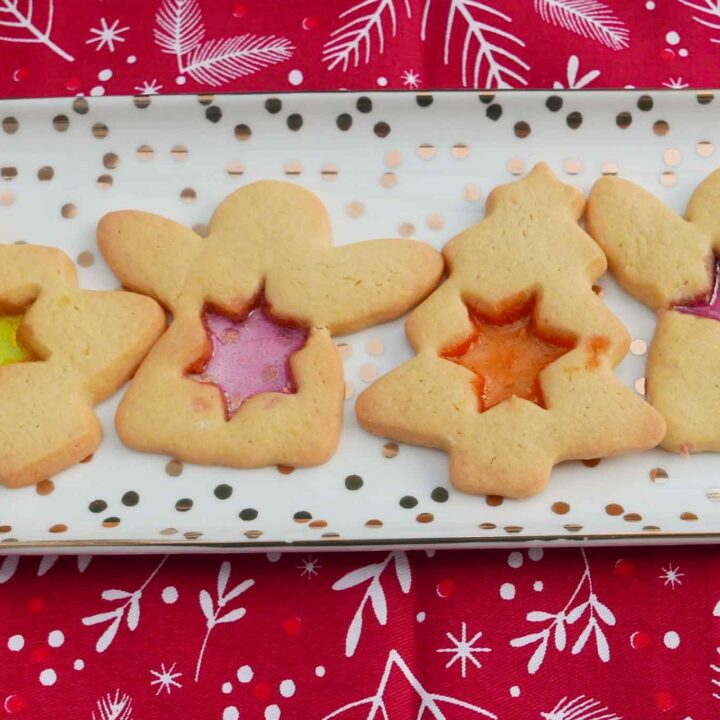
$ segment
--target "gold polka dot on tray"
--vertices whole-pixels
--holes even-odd
[[[558,501],[553,503],[551,507],[552,512],[556,514],[562,515],[567,514],[570,510],[570,505],[566,502],[562,501]]]
[[[235,138],[239,141],[243,142],[248,140],[252,137],[252,132],[249,126],[245,124],[237,124],[234,130]]]
[[[189,154],[188,150],[186,146],[181,144],[175,144],[171,149],[170,153],[172,158],[177,161],[182,161],[186,160]]]
[[[54,169],[50,166],[43,166],[38,169],[37,173],[37,177],[39,181],[43,182],[47,182],[51,180],[54,176]]]
[[[55,490],[55,486],[52,480],[46,479],[36,484],[35,488],[38,495],[42,496],[46,496],[50,494]]]
[[[495,507],[502,505],[504,500],[503,496],[493,495],[486,495],[485,501],[488,506]]]
[[[670,148],[665,150],[663,154],[663,160],[665,164],[671,167],[677,166],[681,162],[682,158],[681,154],[678,150],[674,148]]]
[[[0,191],[0,206],[8,206],[13,205],[17,197],[15,191],[11,190],[7,190],[5,191]]]
[[[384,158],[384,164],[389,168],[396,168],[401,165],[403,160],[401,151],[396,150],[392,150],[385,153]]]
[[[67,532],[68,528],[66,524],[58,523],[53,525],[49,528],[49,532],[53,534],[59,534]]]
[[[434,213],[429,215],[427,219],[427,224],[430,229],[435,230],[441,230],[444,226],[445,222],[443,216],[438,213]]]
[[[464,186],[463,191],[463,198],[469,202],[476,202],[480,200],[481,196],[480,188],[476,184],[472,183],[469,183]]]
[[[582,170],[582,162],[578,159],[572,158],[574,159],[568,159],[564,161],[564,169],[566,173],[570,175],[574,175],[579,174]]]
[[[373,364],[366,364],[361,367],[359,371],[359,375],[362,380],[367,383],[373,382],[377,378],[378,372],[377,367]]]
[[[672,171],[664,171],[660,177],[660,184],[666,187],[671,187],[675,185],[677,181],[677,175]]]
[[[327,181],[331,181],[336,179],[338,175],[338,169],[336,165],[332,164],[324,164],[321,169],[321,176],[323,180]]]
[[[78,255],[77,260],[77,264],[82,267],[87,268],[91,267],[94,263],[94,254],[90,251],[83,251]]]
[[[632,354],[637,355],[642,355],[646,353],[647,349],[647,344],[645,340],[639,339],[633,339],[630,345],[630,350]]]
[[[434,145],[430,144],[421,144],[417,149],[417,153],[420,158],[424,160],[430,160],[434,158],[436,154],[436,149]]]
[[[228,175],[233,176],[241,176],[244,172],[245,169],[243,161],[238,160],[228,162],[225,169]]]
[[[16,166],[3,166],[0,170],[0,176],[4,180],[11,181],[17,177],[18,172]]]
[[[378,338],[371,338],[367,343],[366,348],[367,352],[371,355],[376,356],[381,356],[384,352],[384,345],[382,341]]]
[[[197,197],[197,193],[195,189],[187,187],[181,191],[180,196],[182,202],[187,203],[192,203],[196,201]]]
[[[283,168],[284,173],[289,176],[298,176],[303,172],[303,168],[302,164],[298,161],[288,161],[284,163]]]
[[[119,164],[119,156],[115,153],[111,152],[107,153],[103,156],[103,165],[108,169],[116,169]]]
[[[618,174],[618,164],[615,162],[606,162],[601,165],[601,171],[602,175],[607,176],[614,176]]]
[[[509,160],[507,164],[507,168],[510,173],[514,175],[519,175],[523,173],[525,169],[525,163],[522,159],[514,158]]]
[[[340,357],[344,360],[348,359],[352,353],[352,348],[349,344],[345,343],[339,343],[337,346]]]
[[[658,484],[662,484],[668,481],[669,475],[665,469],[661,468],[652,468],[649,473],[650,478],[653,483]]]
[[[346,401],[351,399],[355,393],[355,385],[351,382],[345,382],[345,389],[344,398]]]
[[[89,104],[86,98],[82,97],[78,97],[73,100],[72,107],[74,111],[78,114],[83,115],[88,113],[89,109]]]
[[[399,234],[404,237],[408,237],[412,236],[415,232],[415,226],[411,223],[401,223],[398,230]]]
[[[2,127],[5,133],[9,134],[13,134],[17,132],[19,125],[18,121],[15,117],[9,116],[2,119]]]
[[[698,517],[696,513],[690,512],[684,512],[680,514],[680,519],[684,521],[697,521]]]
[[[657,120],[653,125],[653,131],[656,135],[661,136],[666,135],[669,131],[670,127],[667,121],[663,120]]]
[[[98,122],[93,125],[91,129],[92,134],[95,138],[102,139],[106,138],[108,136],[109,132],[108,126],[103,123]]]
[[[387,188],[392,188],[396,186],[397,182],[397,175],[393,172],[386,172],[381,175],[380,183],[382,187]]]
[[[616,123],[619,128],[623,129],[627,129],[632,123],[632,117],[631,113],[627,111],[619,112],[616,118]]]
[[[62,206],[61,210],[61,214],[63,218],[70,219],[75,218],[79,214],[79,210],[76,204],[71,203],[67,203]]]
[[[209,225],[202,223],[198,223],[192,226],[192,230],[199,236],[204,238],[208,236],[209,232]]]
[[[601,458],[593,458],[589,459],[585,459],[581,460],[582,464],[585,466],[589,468],[593,468],[598,466],[601,462]]]
[[[144,95],[141,95],[133,97],[133,103],[136,108],[141,109],[145,109],[150,106],[151,102],[151,97]]]
[[[142,161],[148,161],[154,157],[155,151],[150,145],[144,144],[137,148],[136,153],[138,158]]]
[[[646,377],[641,377],[635,381],[635,389],[638,394],[642,395],[646,395]]]
[[[357,218],[363,215],[365,211],[365,207],[363,203],[358,201],[352,201],[346,205],[346,212],[349,217],[353,218]]]
[[[531,134],[531,128],[529,124],[525,121],[517,121],[514,126],[514,133],[516,137],[523,139],[527,137]]]
[[[279,465],[278,464],[277,469],[280,474],[287,475],[291,474],[295,471],[295,467],[287,465]]]
[[[173,477],[177,477],[181,475],[183,471],[183,465],[182,460],[174,459],[169,461],[166,465],[165,471],[169,476]]]
[[[627,522],[637,522],[642,521],[642,516],[638,513],[626,513],[623,517],[623,519]]]
[[[702,157],[708,157],[712,155],[714,151],[714,145],[709,141],[705,140],[697,143],[696,148],[696,153]]]
[[[452,156],[457,159],[463,159],[467,158],[470,152],[469,147],[465,144],[458,143],[452,146],[451,152]]]
[[[621,504],[614,503],[610,503],[605,506],[605,511],[607,515],[614,516],[619,516],[624,513],[624,509]]]
[[[592,285],[592,289],[595,294],[599,297],[602,298],[604,295],[604,290],[602,286],[595,284],[596,285]]]
[[[113,177],[107,174],[103,174],[97,177],[96,183],[99,189],[103,190],[107,190],[111,188],[113,184]]]
[[[59,132],[64,132],[68,130],[70,124],[69,119],[65,114],[59,114],[53,118],[52,124],[55,130]]]
[[[390,459],[395,458],[399,453],[399,447],[397,443],[393,442],[389,442],[384,444],[383,449],[383,457]]]

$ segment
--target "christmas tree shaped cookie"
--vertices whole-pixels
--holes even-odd
[[[444,251],[450,278],[410,315],[406,332],[417,356],[379,380],[359,396],[356,410],[361,424],[372,433],[405,442],[444,449],[449,455],[451,480],[458,490],[520,498],[539,492],[546,485],[552,466],[562,460],[599,457],[652,447],[660,441],[665,430],[661,415],[616,379],[612,371],[628,351],[629,339],[623,326],[592,290],[592,283],[607,269],[604,254],[577,224],[585,203],[581,191],[559,182],[545,164],[538,164],[524,180],[496,188],[488,199],[486,219],[450,240]]]
[[[588,229],[607,254],[611,270],[626,290],[657,312],[657,327],[649,353],[647,369],[647,390],[649,401],[666,417],[667,433],[662,444],[668,450],[679,452],[720,451],[720,308],[718,262],[716,256],[720,251],[720,171],[715,171],[696,189],[689,202],[685,220],[644,189],[630,182],[617,178],[604,178],[595,184],[589,198],[586,218]]]
[[[306,466],[326,462],[336,448],[341,425],[344,391],[343,368],[332,334],[347,333],[397,317],[426,297],[437,285],[444,269],[441,255],[429,246],[412,240],[375,240],[332,248],[329,217],[319,198],[292,182],[264,181],[241,188],[222,201],[211,221],[207,239],[184,227],[154,214],[132,211],[111,212],[99,225],[98,238],[103,254],[125,287],[156,297],[173,315],[172,325],[144,361],[120,406],[116,423],[122,442],[137,450],[166,453],[193,462],[243,467],[274,465]]]
[[[102,431],[92,407],[115,392],[131,375],[165,326],[164,312],[153,300],[133,293],[83,291],[78,288],[74,264],[60,251],[52,248],[24,245],[0,245],[0,484],[17,487],[35,483],[61,471],[94,453],[101,441]]]

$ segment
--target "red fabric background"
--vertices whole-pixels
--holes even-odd
[[[230,720],[322,719],[330,716],[348,718],[544,718],[550,720],[708,719],[720,716],[720,564],[715,548],[663,548],[653,549],[509,551],[303,555],[113,558],[0,558],[0,717],[120,720],[185,717]],[[49,26],[49,0],[36,0],[28,18],[29,0],[0,0],[0,95],[7,97],[134,93],[153,88],[162,92],[262,91],[463,87],[463,39],[472,25],[466,85],[529,87],[704,87],[718,84],[720,13],[716,0],[608,0],[580,3],[575,0],[431,0],[423,37],[424,0],[353,0],[176,0],[187,12],[197,8],[205,35],[197,48],[164,54],[153,34],[162,0],[55,1]],[[268,50],[259,62],[283,60],[243,76],[239,60],[199,72],[198,53],[213,56],[220,45],[211,41],[245,34],[276,35],[277,41],[245,38]],[[361,38],[357,66],[353,54],[333,67],[322,51],[341,25],[381,10],[384,52],[375,26],[367,59]],[[92,42],[103,22],[122,30],[112,43]],[[536,652],[547,626],[566,628],[566,642],[552,630],[544,656]],[[446,58],[444,53],[449,11],[455,8]],[[218,608],[218,593],[227,597],[236,586],[239,592]],[[472,71],[479,50],[485,51],[475,79]],[[166,668],[171,682],[154,683]],[[437,652],[459,645],[465,652]],[[554,14],[559,27],[542,18]],[[352,704],[376,696],[376,703]]]

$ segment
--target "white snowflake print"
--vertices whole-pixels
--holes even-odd
[[[668,81],[662,83],[664,87],[671,89],[684,89],[690,86],[689,84],[683,81],[682,76],[677,78],[669,78]]]
[[[90,33],[95,36],[86,40],[86,44],[97,44],[96,51],[98,51],[105,47],[113,54],[115,51],[115,43],[123,43],[126,39],[121,34],[129,30],[129,26],[119,27],[120,23],[119,19],[114,20],[112,25],[108,25],[107,20],[103,17],[100,21],[101,28],[90,28]]]
[[[0,41],[12,43],[25,43],[42,44],[68,62],[73,62],[74,58],[52,41],[50,36],[53,20],[53,0],[48,0],[45,13],[37,12],[38,8],[31,0],[0,0],[0,28],[8,28],[9,35],[0,35]]]
[[[489,3],[475,0],[443,0],[448,4],[445,16],[445,35],[443,61],[445,65],[449,64],[453,34],[456,27],[461,28],[462,44],[461,68],[463,86],[477,88],[510,88],[518,84],[528,85],[521,72],[530,70],[530,66],[510,49],[525,48],[525,43],[506,29],[512,22],[512,18]],[[428,36],[431,6],[435,0],[426,0],[421,27],[421,38],[424,42]]]
[[[159,686],[155,695],[159,695],[164,689],[169,695],[173,687],[181,688],[182,684],[176,679],[182,676],[181,672],[174,672],[177,663],[173,663],[170,668],[166,668],[165,663],[161,663],[161,667],[160,671],[150,670],[150,673],[157,678],[150,682],[150,686]]]
[[[134,88],[139,94],[144,95],[157,95],[163,87],[155,78],[151,81],[145,81],[140,85]]]
[[[120,690],[115,690],[114,695],[108,693],[97,701],[95,710],[92,713],[92,720],[133,720],[132,698],[126,694],[121,694]]]
[[[414,89],[418,88],[420,83],[420,75],[413,70],[414,69],[404,70],[401,76],[402,80],[404,86],[409,88]]]
[[[571,55],[568,60],[567,65],[567,83],[566,87],[561,81],[556,81],[552,84],[554,89],[579,89],[588,85],[600,76],[600,71],[596,69],[589,71],[578,79],[579,59],[576,55]]]
[[[541,712],[541,717],[545,720],[622,720],[622,717],[612,712],[600,702],[584,695],[581,695],[570,700],[566,696],[560,700],[552,711],[548,712]]]
[[[308,556],[308,558],[301,561],[301,564],[297,566],[297,570],[301,570],[300,576],[306,576],[310,580],[313,575],[318,575],[317,570],[322,567],[319,563],[319,559]]]
[[[670,586],[674,590],[676,586],[682,584],[680,578],[684,576],[684,573],[680,572],[679,566],[673,568],[671,564],[666,568],[662,568],[663,573],[658,578],[664,580],[664,586]]]
[[[445,667],[449,669],[456,661],[460,660],[461,664],[461,676],[465,679],[467,670],[467,663],[468,659],[476,668],[482,668],[481,663],[474,657],[473,653],[486,653],[491,651],[491,648],[483,647],[476,647],[475,644],[482,636],[482,631],[478,631],[472,638],[467,639],[467,626],[465,622],[462,622],[460,639],[457,638],[451,633],[447,631],[446,636],[454,647],[436,649],[437,653],[451,653],[452,655]]]
[[[404,551],[396,551],[388,554],[382,562],[374,563],[358,568],[346,574],[332,586],[333,590],[342,591],[356,586],[370,580],[362,600],[351,622],[346,635],[345,653],[348,658],[354,655],[362,633],[364,608],[369,601],[379,625],[386,625],[388,616],[387,609],[387,602],[381,580],[382,575],[389,565],[393,564],[398,582],[403,593],[407,594],[411,589],[412,577],[407,555]]]
[[[198,0],[163,0],[155,19],[154,40],[163,52],[175,56],[179,74],[177,84],[184,84],[187,75],[197,82],[211,86],[218,86],[231,80],[252,74],[266,67],[289,59],[296,49],[288,39],[272,35],[262,36],[251,33],[217,39],[205,40],[205,28]]]
[[[534,623],[546,623],[542,630],[512,639],[510,645],[517,648],[537,643],[527,665],[528,674],[536,674],[543,662],[550,642],[551,633],[555,649],[560,653],[567,647],[567,628],[586,616],[586,624],[572,646],[571,655],[577,655],[582,651],[591,635],[594,635],[597,655],[602,662],[608,662],[610,658],[610,650],[601,622],[609,626],[615,625],[616,619],[611,610],[600,601],[594,590],[590,569],[585,550],[580,549],[584,570],[571,596],[562,609],[555,613],[543,611],[530,611],[526,617],[527,621]],[[575,605],[576,600],[583,589],[587,592],[586,599]]]
[[[419,702],[418,714],[414,716],[419,720],[425,716],[425,709],[437,720],[445,720],[446,716],[440,706],[447,704],[492,720],[498,720],[496,715],[480,707],[454,697],[431,692],[426,689],[411,670],[397,650],[392,649],[389,653],[378,687],[373,695],[345,704],[326,716],[321,720],[331,720],[344,714],[362,705],[370,705],[366,720],[392,720],[385,703],[387,687],[394,669],[399,670],[412,692],[416,695]],[[398,716],[398,720],[405,720],[408,715]],[[468,718],[468,712],[456,716]],[[396,688],[391,692],[399,692]]]

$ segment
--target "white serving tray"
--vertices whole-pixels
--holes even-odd
[[[78,261],[81,286],[93,290],[119,285],[97,252],[94,229],[103,213],[124,207],[156,212],[191,226],[204,225],[223,196],[241,185],[262,178],[285,178],[301,183],[321,196],[332,216],[336,244],[407,234],[441,248],[451,236],[482,217],[485,197],[491,189],[545,159],[563,179],[587,190],[602,172],[615,172],[648,188],[681,212],[694,186],[715,167],[714,147],[720,146],[720,102],[707,92],[623,92],[434,93],[321,94],[225,96],[22,100],[0,102],[0,168],[0,241],[57,245]],[[324,466],[283,474],[276,469],[238,470],[185,465],[179,477],[165,472],[169,458],[132,452],[121,445],[112,426],[119,395],[98,408],[107,437],[93,458],[39,487],[0,491],[0,551],[132,551],[282,548],[459,544],[463,545],[561,541],[648,542],[720,539],[720,455],[707,454],[685,458],[659,450],[603,461],[593,469],[575,461],[556,467],[546,492],[529,500],[497,502],[454,492],[447,481],[447,457],[438,451],[401,445],[395,458],[381,440],[362,431],[354,418],[354,399],[369,378],[386,372],[412,356],[399,321],[339,339],[351,348],[345,364],[348,391],[342,440],[334,458]],[[601,278],[607,304],[623,319],[634,339],[649,342],[654,330],[654,314],[619,290],[611,277]],[[646,354],[629,355],[617,371],[631,389],[643,377]],[[214,492],[221,484],[232,489],[231,496],[221,500]],[[349,475],[363,479],[359,490],[345,487]],[[243,509],[258,512],[252,521],[239,518]],[[663,469],[652,481],[651,468]]]

